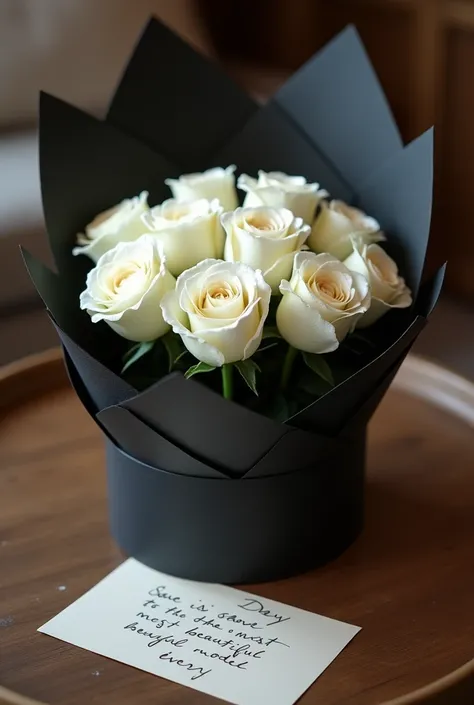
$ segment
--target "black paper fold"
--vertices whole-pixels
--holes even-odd
[[[59,275],[51,270],[27,251],[22,249],[22,253],[25,264],[32,281],[56,325],[65,333],[76,346],[83,349],[91,357],[110,369],[119,361],[126,348],[126,342],[117,336],[106,324],[93,324],[88,314],[79,308],[79,291],[85,287],[83,283],[77,292],[74,282],[68,277]],[[73,360],[77,357],[75,350],[70,351]],[[123,380],[117,377],[117,385]]]
[[[370,176],[357,190],[357,204],[379,221],[388,235],[390,248],[415,298],[421,281],[430,230],[433,183],[433,129],[430,129],[396,154]]]
[[[118,406],[110,406],[97,414],[97,419],[115,443],[119,447],[127,454],[145,464],[156,467],[168,472],[198,477],[207,477],[227,480],[227,476],[193,457],[169,441],[125,408]]]
[[[435,273],[432,277],[421,286],[418,298],[416,302],[416,310],[418,314],[423,316],[428,319],[431,315],[438,301],[443,285],[446,272],[447,263],[444,263]]]
[[[407,354],[410,347],[423,328],[426,323],[425,318],[417,317],[399,339],[384,353],[349,378],[335,387],[311,405],[288,420],[290,424],[302,429],[318,429],[323,433],[334,435],[340,433],[343,427],[350,424],[352,416],[368,397],[371,389],[378,386],[389,371],[396,360]]]
[[[182,374],[175,372],[162,379],[133,398],[123,402],[121,406],[131,411],[141,420],[195,457],[225,472],[239,476],[246,473],[289,429],[285,426],[235,403],[229,401],[197,381],[185,379]]]
[[[137,392],[133,387],[81,348],[52,320],[62,344],[68,355],[72,364],[86,387],[95,406],[95,412],[106,407],[120,403],[135,396]]]
[[[402,149],[402,140],[387,102],[355,27],[349,26],[311,59],[279,90],[274,99],[283,110],[301,127],[311,140],[327,157],[338,171],[354,188],[394,154]]]
[[[257,108],[253,101],[226,76],[219,67],[201,56],[162,23],[155,19],[151,19],[144,31],[117,88],[109,109],[107,120],[167,156],[185,170],[204,169],[203,164],[241,127]]]
[[[322,185],[336,198],[351,202],[354,197],[354,191],[323,154],[283,112],[275,102],[266,106],[253,115],[242,130],[232,137],[213,159],[213,163],[217,165],[231,163],[238,163],[239,171],[255,175],[259,170],[268,171],[281,171],[291,174],[304,174],[309,182],[316,182]]]
[[[76,237],[97,214],[113,206],[123,200],[137,195],[144,190],[149,192],[151,202],[158,203],[170,196],[164,181],[167,177],[179,175],[179,169],[169,161],[136,140],[127,136],[108,123],[96,119],[76,108],[46,93],[42,93],[40,103],[40,165],[43,208],[50,245],[59,271],[63,273],[75,273],[78,267],[88,265],[88,259],[83,256],[73,258],[72,250]]]

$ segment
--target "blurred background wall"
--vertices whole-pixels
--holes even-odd
[[[147,18],[154,13],[211,58],[222,63],[240,84],[260,99],[267,97],[298,67],[348,23],[356,24],[378,73],[406,142],[433,124],[436,128],[436,177],[433,222],[433,245],[429,265],[449,259],[447,291],[466,307],[474,298],[474,210],[473,203],[474,167],[474,0],[0,0],[0,260],[4,274],[0,279],[0,319],[8,316],[19,331],[18,314],[27,315],[36,301],[18,256],[18,241],[46,259],[38,175],[36,129],[38,90],[43,89],[97,115],[103,114],[127,58]]]

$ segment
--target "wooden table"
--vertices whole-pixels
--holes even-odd
[[[369,451],[366,529],[360,539],[340,558],[328,566],[295,579],[248,587],[252,592],[364,627],[362,631],[301,699],[301,705],[368,705],[418,703],[473,703],[474,645],[474,464],[474,385],[418,358],[409,358],[371,424]],[[27,704],[30,698],[53,704],[74,705],[112,701],[116,705],[210,705],[218,700],[37,633],[35,629],[81,595],[123,559],[107,533],[104,458],[100,433],[69,388],[58,351],[54,350],[0,371],[0,685],[0,702]]]

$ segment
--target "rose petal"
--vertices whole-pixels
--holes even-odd
[[[281,278],[290,276],[292,257],[304,244],[310,233],[310,227],[303,224],[301,218],[294,218],[292,213],[286,209],[273,209],[263,207],[252,209],[239,208],[233,213],[227,213],[222,216],[222,223],[226,233],[226,242],[224,250],[225,260],[243,262],[255,269],[259,269],[268,274],[268,282],[272,287],[273,291],[277,293]],[[267,221],[270,226],[274,224],[274,229],[266,231],[258,227],[254,224],[261,221],[263,226]]]
[[[184,345],[193,356],[202,361],[212,366],[220,367],[225,363],[225,359],[221,352],[198,336],[191,333],[187,327],[188,323],[188,318],[179,305],[178,295],[175,289],[164,296],[161,302],[161,309],[164,320],[171,326],[174,333],[180,335]]]
[[[165,319],[173,326],[173,330],[181,336],[186,347],[199,359],[216,366],[244,359],[247,350],[258,344],[264,321],[268,313],[271,290],[264,280],[262,274],[241,263],[232,263],[211,259],[200,263],[181,274],[177,281],[175,297],[166,297],[162,305]],[[233,303],[213,306],[207,298],[217,286],[235,293]],[[235,317],[222,318],[223,314],[227,315],[235,312]],[[232,310],[238,303],[239,309]],[[178,318],[177,309],[182,313]]]
[[[302,351],[317,354],[328,353],[336,350],[339,344],[334,326],[323,319],[319,312],[305,303],[292,290],[288,281],[282,281],[280,288],[283,297],[278,307],[276,317],[277,325],[281,334],[290,345]]]
[[[375,242],[385,239],[378,222],[374,219],[340,201],[332,201],[328,204],[322,200],[320,213],[314,222],[308,244],[313,251],[330,253],[342,261],[349,257],[353,249],[351,238],[354,234],[358,234],[364,242]]]
[[[86,290],[80,295],[80,307],[88,312],[93,323],[104,321],[122,337],[138,342],[154,340],[165,334],[169,328],[161,314],[160,303],[164,295],[175,286],[175,279],[166,269],[164,256],[154,238],[146,235],[135,242],[119,244],[100,258],[95,268],[88,273]]]
[[[179,179],[168,179],[164,181],[170,188],[175,199],[182,201],[204,198],[209,200],[218,199],[221,205],[226,211],[235,209],[238,205],[237,192],[236,194],[234,172],[236,167],[232,165],[224,169],[220,167],[215,167],[201,173],[196,173],[179,176]]]
[[[263,205],[271,206],[280,208],[285,207],[292,211],[294,215],[302,218],[305,223],[312,224],[318,203],[329,194],[320,188],[318,183],[308,184],[303,176],[290,176],[280,172],[272,172],[266,173],[259,170],[258,181],[244,174],[240,175],[237,186],[246,192],[246,197],[244,201],[244,207]]]

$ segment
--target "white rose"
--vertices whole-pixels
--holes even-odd
[[[355,237],[353,253],[343,262],[350,270],[360,273],[368,280],[371,291],[371,305],[368,311],[357,323],[357,328],[364,328],[371,325],[392,308],[408,308],[412,303],[411,292],[404,280],[398,273],[398,268],[395,262],[379,245],[373,244],[367,245]]]
[[[329,194],[320,188],[318,183],[308,183],[303,176],[290,176],[280,172],[270,172],[258,171],[258,180],[244,174],[239,177],[237,187],[246,192],[244,207],[267,206],[290,209],[296,217],[302,218],[305,223],[309,224],[313,222],[318,203]]]
[[[171,325],[174,332],[180,335],[185,346],[194,357],[210,365],[217,367],[249,358],[255,353],[261,342],[264,322],[268,314],[271,290],[264,280],[261,272],[253,270],[245,264],[210,259],[202,262],[178,277],[176,289],[163,298],[161,305],[165,321]]]
[[[94,219],[85,229],[85,234],[80,233],[77,237],[78,247],[73,248],[73,255],[83,254],[89,256],[95,263],[104,254],[120,242],[133,241],[140,237],[145,231],[141,216],[149,210],[147,202],[148,192],[143,191],[139,196],[124,200],[116,206],[97,215]]]
[[[80,307],[88,312],[94,323],[104,320],[113,330],[126,339],[134,341],[152,341],[164,335],[170,328],[163,319],[160,304],[163,296],[175,286],[175,278],[166,270],[165,259],[158,241],[152,236],[144,235],[134,242],[122,243],[103,255],[87,276],[86,289],[80,296]]]
[[[347,334],[355,328],[357,322],[370,307],[370,292],[368,283],[365,277],[350,270],[333,256],[326,254],[317,255],[310,252],[302,252],[296,255],[291,280],[282,282],[280,288],[282,299],[277,310],[276,318],[279,331],[285,340],[294,347],[305,352],[320,354],[334,351]]]
[[[238,205],[237,193],[235,187],[235,179],[234,172],[236,167],[232,165],[224,169],[220,167],[212,168],[201,173],[196,173],[179,176],[179,179],[168,179],[164,181],[170,188],[174,198],[180,201],[189,201],[203,198],[210,200],[217,198],[222,206],[224,210],[234,210]]]
[[[226,233],[224,260],[242,262],[256,269],[262,270],[265,281],[272,287],[273,293],[277,293],[281,280],[291,275],[294,255],[302,248],[310,233],[310,226],[304,224],[302,218],[295,218],[290,210],[283,208],[255,207],[257,208],[239,208],[222,216],[221,221]]]
[[[313,251],[321,253],[330,253],[343,262],[352,252],[352,245],[351,236],[360,236],[364,242],[370,243],[386,240],[385,236],[380,230],[380,225],[375,219],[367,215],[361,210],[351,207],[342,201],[333,200],[329,203],[321,202],[321,210],[314,222],[308,244]]]
[[[142,217],[143,230],[148,231],[157,237],[162,246],[167,262],[167,267],[174,277],[204,259],[222,257],[224,246],[224,233],[219,218],[223,210],[217,199],[210,201],[203,199],[186,202],[179,202],[174,199],[170,199],[165,201],[160,205],[153,208]]]

